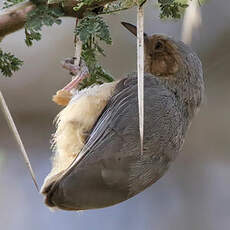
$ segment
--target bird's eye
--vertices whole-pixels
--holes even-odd
[[[155,50],[159,50],[163,48],[163,43],[160,41],[158,41],[155,46]]]

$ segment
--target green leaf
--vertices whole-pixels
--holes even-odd
[[[4,0],[3,3],[3,9],[5,9],[13,6],[26,0]]]
[[[13,72],[19,70],[23,63],[23,61],[22,61],[9,52],[7,53],[3,52],[0,48],[0,70],[3,75],[3,76],[8,77],[12,76]]]
[[[133,7],[137,5],[137,0],[118,0],[113,2],[112,2],[105,5],[103,11],[103,13],[109,14],[115,12],[128,9]],[[138,0],[139,4],[141,4],[145,2],[147,0]]]
[[[80,9],[86,6],[89,8],[93,5],[91,4],[95,4],[96,1],[98,6],[102,3],[100,2],[104,3],[106,1],[102,0],[79,0],[74,8],[75,11],[82,10]],[[65,0],[67,1],[69,0]]]
[[[51,26],[55,24],[61,25],[61,21],[60,17],[64,15],[63,11],[59,8],[50,8],[46,5],[38,5],[34,10],[30,12],[27,16],[25,27],[25,36],[26,34],[25,42],[27,46],[31,46],[33,43],[33,41],[38,41],[41,39],[41,35],[40,31],[41,31],[43,26]]]
[[[162,18],[172,18],[177,19],[181,17],[184,11],[188,6],[187,2],[190,0],[158,0],[159,6],[161,11],[160,16]]]
[[[107,24],[103,21],[102,17],[98,16],[89,15],[81,20],[76,30],[76,35],[78,35],[83,43],[81,57],[85,62],[89,70],[90,74],[90,78],[85,79],[81,84],[80,90],[90,86],[94,84],[102,84],[105,82],[109,82],[113,81],[113,77],[105,71],[97,61],[97,56],[100,54],[104,56],[104,51],[99,44],[99,41],[103,41],[107,44],[111,44],[112,40],[110,34]]]
[[[110,35],[109,28],[105,22],[103,21],[102,17],[98,16],[94,16],[90,15],[82,19],[79,24],[76,31],[76,34],[79,35],[82,42],[85,43],[88,41],[91,36],[98,38],[103,41],[107,44],[111,44],[112,42],[111,36]]]

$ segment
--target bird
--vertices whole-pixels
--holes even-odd
[[[165,35],[156,34],[150,35],[144,34],[144,67],[145,71],[144,78],[144,128],[143,154],[141,154],[139,132],[137,84],[137,73],[131,73],[120,80],[91,87],[74,93],[67,105],[60,113],[57,119],[57,130],[54,136],[55,154],[53,158],[53,167],[50,173],[46,178],[40,192],[44,195],[45,204],[49,207],[66,210],[83,210],[103,208],[120,203],[138,194],[150,186],[163,176],[182,149],[187,132],[195,115],[201,106],[204,96],[204,84],[202,64],[197,54],[187,45],[180,41]],[[136,26],[126,22],[122,22],[123,26],[136,36],[137,32]]]

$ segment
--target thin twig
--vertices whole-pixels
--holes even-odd
[[[77,37],[76,33],[74,39],[75,50],[74,59],[75,57],[74,61],[74,65],[77,66],[81,65],[80,64],[81,55],[82,47],[82,43],[79,37],[78,35]],[[75,30],[76,30],[78,25],[79,20],[80,19],[76,18]]]
[[[74,38],[74,45],[76,48],[77,38],[77,32],[76,34],[77,30],[76,32],[79,20],[78,17],[76,17],[75,24]]]
[[[1,107],[6,119],[10,129],[12,132],[14,136],[22,154],[24,158],[26,164],[29,170],[32,177],[34,183],[36,187],[37,191],[39,191],[38,185],[36,181],[35,175],[31,166],[28,156],[26,152],[23,144],[17,129],[12,117],[9,110],[7,105],[1,92],[0,90],[0,107]]]
[[[143,5],[137,7],[137,61],[138,81],[138,98],[139,118],[139,124],[140,136],[141,150],[141,154],[143,154],[143,148],[144,128],[144,10]]]

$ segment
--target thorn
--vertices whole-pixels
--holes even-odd
[[[144,10],[143,6],[138,6],[137,9],[137,62],[138,82],[138,99],[139,119],[139,123],[140,139],[141,155],[143,155],[143,148],[144,128]]]

